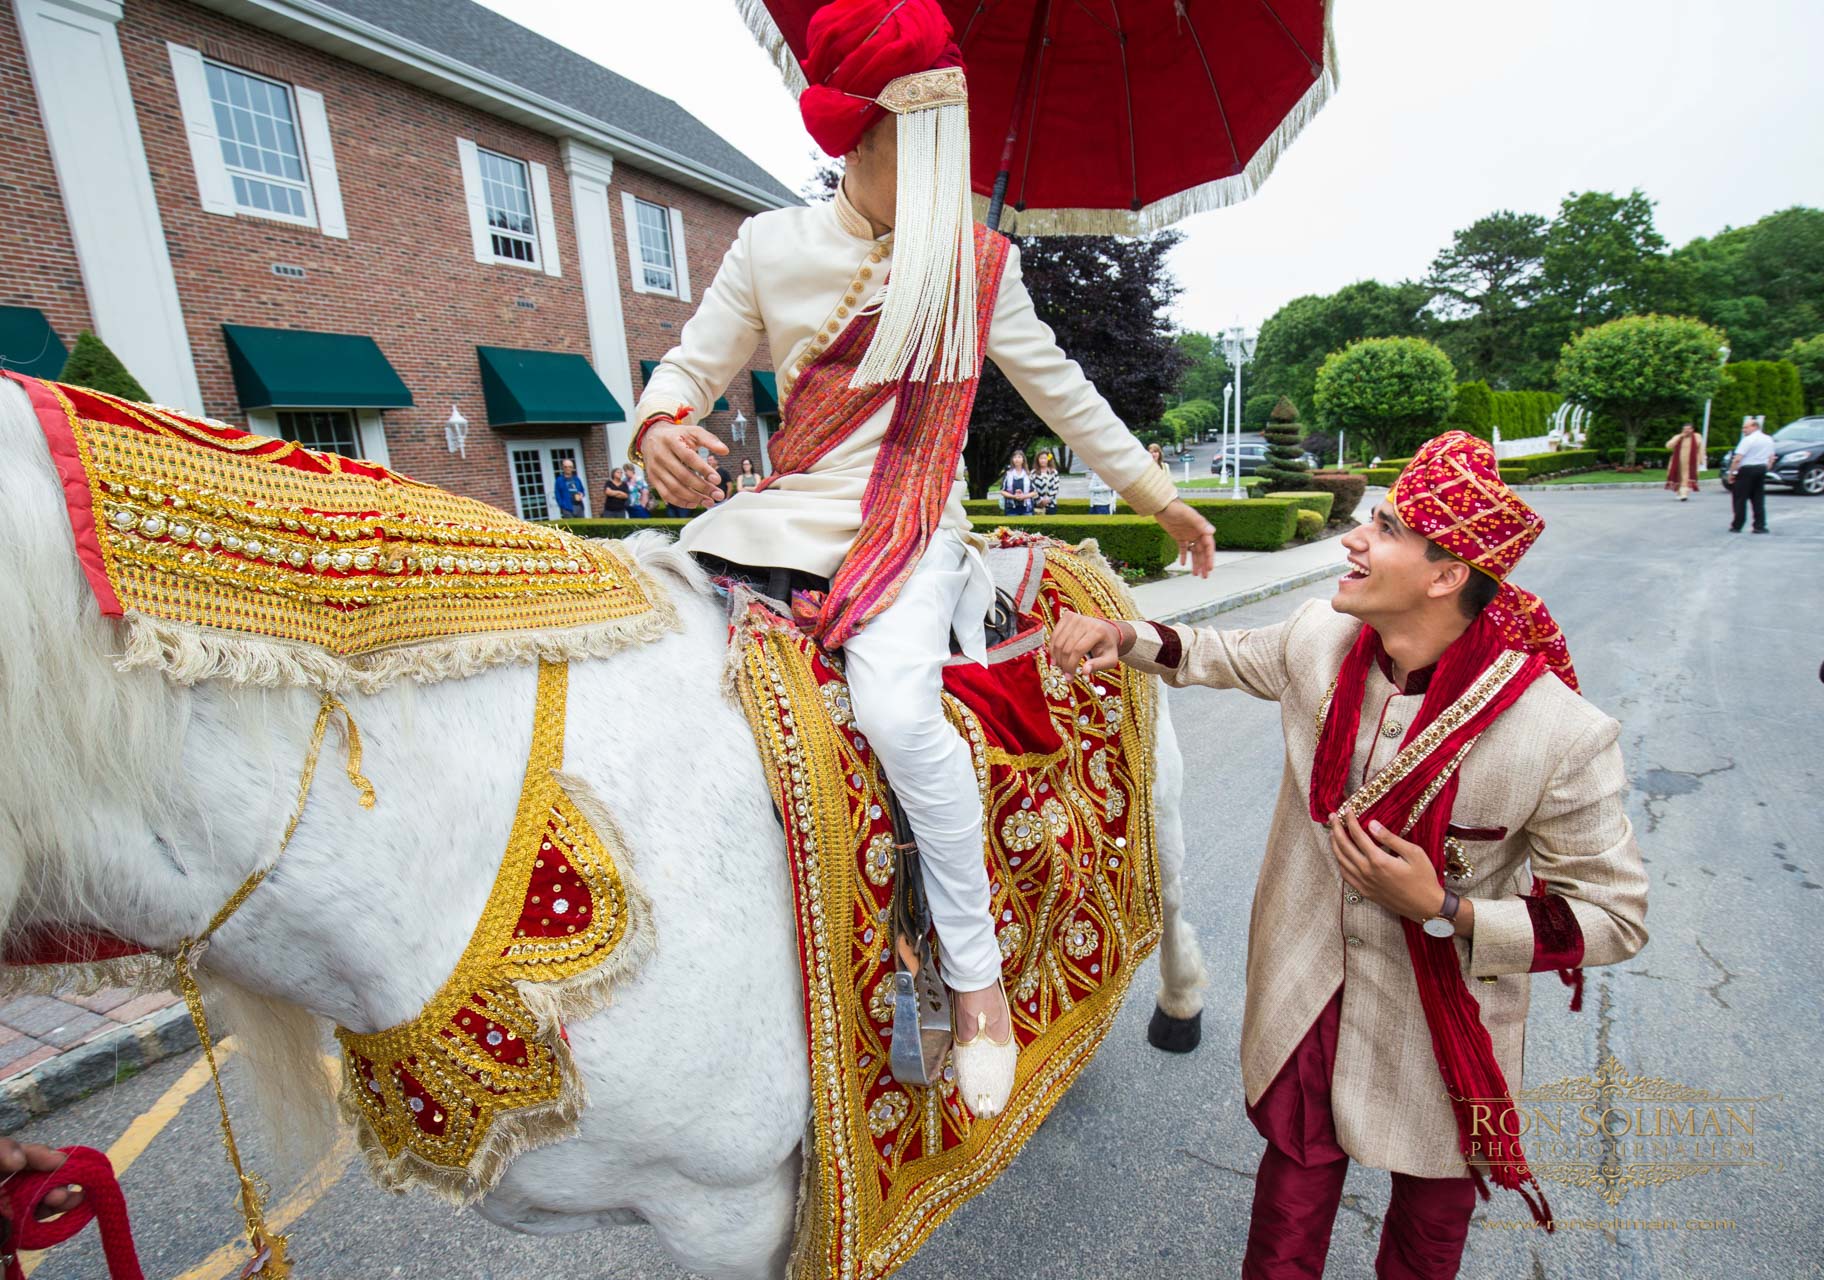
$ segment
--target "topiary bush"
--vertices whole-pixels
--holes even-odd
[[[1546,435],[1550,429],[1550,419],[1564,399],[1553,391],[1493,391],[1491,395],[1491,430],[1483,437],[1492,439],[1492,428],[1498,427],[1504,439],[1517,440]]]
[[[1397,468],[1378,467],[1364,469],[1360,474],[1366,485],[1380,487],[1390,487],[1397,478],[1401,469]]]
[[[1530,476],[1526,468],[1506,465],[1498,465],[1499,478],[1505,483],[1511,485],[1523,484],[1528,482]]]
[[[1316,511],[1301,508],[1296,511],[1296,536],[1301,542],[1321,536],[1326,522]]]
[[[1268,493],[1303,488],[1309,475],[1309,468],[1303,459],[1302,441],[1306,431],[1299,422],[1296,408],[1288,397],[1280,396],[1275,405],[1263,433],[1268,443],[1266,456],[1256,473],[1265,479]]]
[[[1007,516],[971,521],[977,533],[989,534],[997,528],[1039,533],[1072,544],[1094,538],[1102,554],[1118,567],[1132,570],[1144,576],[1156,576],[1179,556],[1176,544],[1160,525],[1148,516],[1071,516]]]
[[[1316,513],[1327,523],[1331,516],[1335,501],[1335,495],[1325,490],[1305,490],[1303,491],[1284,491],[1273,496],[1292,500],[1299,509]]]
[[[1804,413],[1804,396],[1798,367],[1789,361],[1742,361],[1725,366],[1713,400],[1710,441],[1732,446],[1739,442],[1742,418],[1753,414],[1766,415],[1765,430],[1772,433]]]
[[[1445,424],[1446,428],[1463,430],[1484,440],[1491,439],[1494,409],[1494,393],[1485,381],[1471,381],[1458,384],[1452,411]]]
[[[1365,492],[1366,482],[1362,476],[1345,472],[1329,471],[1318,471],[1309,476],[1308,483],[1313,490],[1320,490],[1333,494],[1333,503],[1330,514],[1331,521],[1340,521],[1352,518]]]
[[[62,382],[140,402],[150,401],[151,397],[112,351],[90,331],[84,329],[79,334],[58,379]]]

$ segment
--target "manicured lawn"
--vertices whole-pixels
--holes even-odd
[[[1203,488],[1218,488],[1227,489],[1232,487],[1233,481],[1216,476],[1207,476],[1180,483],[1180,487]],[[1264,483],[1257,477],[1242,478],[1244,490],[1250,490]]]
[[[1534,483],[1554,485],[1633,483],[1665,483],[1666,471],[1662,469],[1648,469],[1637,472],[1626,472],[1614,470],[1603,470],[1543,478]],[[1715,480],[1720,473],[1715,470],[1706,470],[1700,473],[1700,480]]]

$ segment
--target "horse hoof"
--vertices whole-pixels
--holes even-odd
[[[1175,1053],[1189,1053],[1199,1046],[1201,1039],[1201,1011],[1188,1018],[1179,1018],[1169,1015],[1156,1006],[1148,1027],[1147,1037],[1150,1044],[1159,1050]]]

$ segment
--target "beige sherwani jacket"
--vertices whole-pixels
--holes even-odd
[[[1169,638],[1143,623],[1124,663],[1162,675],[1170,684],[1236,688],[1281,705],[1287,762],[1252,907],[1241,1054],[1246,1100],[1256,1103],[1338,988],[1344,990],[1331,1093],[1338,1141],[1350,1157],[1371,1166],[1423,1177],[1464,1176],[1457,1127],[1436,1063],[1400,918],[1343,884],[1324,828],[1309,818],[1308,801],[1320,705],[1362,625],[1315,600],[1279,624],[1254,630],[1171,628],[1182,654],[1171,666]],[[1456,940],[1462,969],[1511,1091],[1521,1088],[1535,938],[1531,913],[1522,898],[1537,875],[1566,900],[1584,939],[1584,966],[1627,960],[1645,944],[1646,873],[1624,806],[1626,781],[1615,722],[1550,674],[1538,679],[1484,733],[1461,765],[1459,795],[1449,820],[1470,864],[1469,875],[1445,883],[1474,902],[1473,936]],[[1349,784],[1351,791],[1392,759],[1424,696],[1404,695],[1378,668],[1370,670]],[[1555,979],[1547,985],[1553,1000],[1565,991]]]
[[[891,237],[873,239],[868,221],[853,209],[839,189],[834,202],[765,212],[745,221],[694,317],[655,371],[634,413],[635,423],[691,405],[696,422],[746,363],[763,335],[778,365],[781,401],[789,413],[788,397],[798,374],[848,324],[874,302],[891,264]],[[681,547],[746,564],[785,566],[828,577],[838,568],[861,526],[861,499],[892,412],[892,400],[805,474],[782,477],[764,491],[738,494],[690,522],[679,537]],[[1154,514],[1177,497],[1170,475],[1151,467],[1149,456],[1038,317],[1021,278],[1017,249],[1009,254],[993,314],[986,353],[1039,416],[1140,514]],[[969,538],[963,480],[955,483],[939,524]]]

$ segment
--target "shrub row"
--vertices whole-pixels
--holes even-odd
[[[977,519],[972,523],[978,532],[987,533],[999,527],[1042,534],[1072,544],[1091,538],[1096,540],[1102,554],[1119,565],[1149,576],[1158,575],[1179,555],[1176,544],[1160,525],[1150,517],[1131,515],[1095,516],[997,516],[991,519]]]
[[[1515,485],[1527,483],[1531,478],[1526,468],[1502,464],[1498,466],[1498,473],[1501,480],[1506,484]]]
[[[1642,447],[1636,449],[1636,464],[1656,468],[1663,468],[1669,465],[1670,450],[1662,447]],[[1626,455],[1625,447],[1612,447],[1599,450],[1603,464],[1612,466],[1624,464]],[[1719,465],[1722,457],[1731,450],[1729,446],[1714,445],[1707,451],[1707,465],[1713,467]]]
[[[1519,456],[1502,459],[1499,465],[1504,474],[1510,468],[1523,469],[1529,479],[1572,471],[1589,469],[1602,462],[1602,451],[1586,448]]]
[[[1493,391],[1491,395],[1492,404],[1491,425],[1499,428],[1505,439],[1516,440],[1545,435],[1549,430],[1551,417],[1564,400],[1557,392],[1537,391]]]
[[[1339,521],[1352,517],[1360,503],[1367,484],[1363,477],[1343,472],[1329,471],[1320,471],[1312,474],[1308,482],[1313,490],[1319,490],[1331,493],[1334,499],[1330,515],[1330,519]]]
[[[1322,524],[1329,522],[1335,502],[1335,495],[1329,490],[1289,490],[1277,492],[1269,496],[1293,500],[1298,509],[1316,514]]]
[[[1390,487],[1400,474],[1400,468],[1379,467],[1377,468],[1365,468],[1357,473],[1367,486]]]
[[[1215,528],[1215,543],[1218,548],[1276,550],[1292,538],[1296,531],[1296,510],[1302,505],[1315,510],[1328,494],[1309,493],[1300,495],[1276,494],[1269,497],[1237,500],[1222,498],[1187,498],[1186,504],[1205,516]],[[1118,504],[1116,516],[1089,516],[1087,499],[1060,499],[1055,516],[1014,517],[1001,515],[998,500],[968,500],[963,504],[976,529],[987,529],[1004,522],[1013,528],[1016,521],[1037,521],[1029,527],[1045,530],[1051,525],[1079,519],[1095,521],[1133,516],[1126,504]]]

